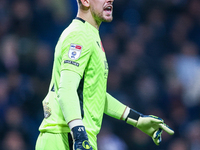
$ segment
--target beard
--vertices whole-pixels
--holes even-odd
[[[110,22],[114,19],[113,18],[112,14],[109,16],[104,15],[104,11],[100,12],[101,13],[96,13],[94,9],[91,10],[92,14],[93,18],[94,18],[97,23],[97,24],[101,24],[101,22]]]

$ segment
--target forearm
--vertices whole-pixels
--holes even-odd
[[[74,149],[79,150],[77,149],[84,150],[86,146],[87,149],[92,150],[92,148],[88,140],[87,132],[86,131],[82,120],[80,107],[79,98],[77,93],[77,89],[79,85],[80,79],[81,79],[80,75],[72,71],[64,70],[62,71],[61,72],[60,83],[58,93],[58,100],[63,113],[64,117],[70,128],[74,143],[73,148]],[[82,145],[84,144],[85,147]]]
[[[113,97],[108,93],[106,93],[106,102],[105,106],[104,113],[114,118],[124,120],[123,117],[123,115],[125,111],[127,106],[126,106],[119,101]]]
[[[81,115],[79,99],[77,92],[77,89],[81,78],[80,75],[74,72],[66,70],[62,70],[64,71],[61,71],[60,83],[58,93],[58,100],[63,113],[65,119],[67,123],[68,123],[73,120],[77,119],[81,119]]]

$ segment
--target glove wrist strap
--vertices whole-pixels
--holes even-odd
[[[126,122],[127,123],[131,125],[136,126],[137,122],[139,118],[142,114],[133,109],[130,109],[130,111],[128,115],[125,120]]]

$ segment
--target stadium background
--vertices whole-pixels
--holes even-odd
[[[114,5],[114,19],[112,23],[103,23],[100,28],[100,33],[107,56],[110,70],[108,82],[108,92],[119,100],[133,108],[145,114],[153,114],[162,117],[175,131],[174,135],[170,136],[165,133],[163,135],[163,143],[159,146],[155,146],[149,137],[142,133],[138,130],[120,121],[105,116],[101,132],[99,135],[99,150],[144,150],[148,149],[157,150],[200,150],[200,34],[200,0],[115,0]],[[75,0],[0,0],[0,150],[33,150],[38,133],[38,128],[43,117],[42,107],[41,102],[47,92],[51,74],[54,48],[60,34],[76,15],[77,8]]]

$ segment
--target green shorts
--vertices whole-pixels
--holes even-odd
[[[71,134],[69,133],[63,133],[59,134],[51,133],[40,133],[37,140],[35,150],[73,150],[72,146],[73,144],[72,137],[71,139]]]
[[[70,133],[57,133],[59,134],[44,132],[46,133],[40,133],[37,140],[35,150],[73,150],[73,141]],[[93,150],[97,150],[96,136],[92,136],[89,134],[88,133],[88,137],[91,144],[93,148]]]

